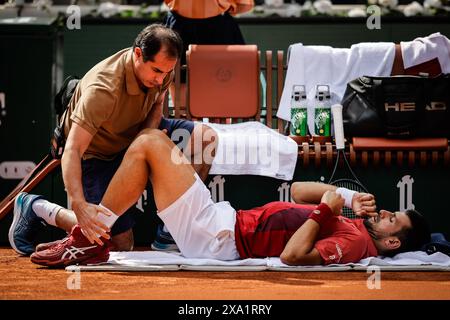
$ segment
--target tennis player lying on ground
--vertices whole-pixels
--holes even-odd
[[[297,182],[292,185],[291,194],[296,203],[272,202],[258,208],[237,211],[227,202],[212,203],[211,194],[181,152],[162,131],[151,129],[137,137],[128,150],[121,165],[109,186],[99,206],[107,209],[95,213],[98,236],[91,234],[85,236],[77,224],[67,238],[39,247],[31,256],[31,262],[46,266],[65,266],[75,264],[93,264],[107,261],[109,256],[109,230],[116,219],[138,200],[147,184],[147,179],[151,180],[158,213],[175,240],[182,254],[189,258],[205,258],[225,260],[279,256],[283,262],[289,265],[312,265],[357,262],[363,258],[380,255],[392,255],[402,251],[416,250],[429,240],[430,234],[424,218],[417,211],[393,212],[382,210],[377,214],[373,195],[352,192],[346,189],[338,190],[334,186],[310,182]],[[15,220],[34,215],[32,203],[39,197],[22,193],[16,201]],[[356,214],[370,218],[351,220],[340,215],[344,204],[351,207]],[[16,226],[15,235],[20,235],[20,228]],[[68,210],[60,209],[58,215]],[[26,242],[25,234],[21,239]]]

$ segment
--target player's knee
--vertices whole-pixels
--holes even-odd
[[[167,144],[166,139],[165,133],[160,130],[154,129],[146,129],[141,132],[139,136],[135,139],[128,149],[129,153],[138,154],[144,154],[151,149],[153,153],[159,148]]]
[[[144,137],[149,138],[149,137],[155,139],[160,138],[167,138],[167,137],[166,133],[161,130],[157,129],[152,129],[149,128],[141,130],[136,139]]]
[[[305,188],[302,186],[302,182],[295,182],[291,185],[291,189],[290,191],[292,199],[296,202],[299,203],[301,199],[301,190]]]

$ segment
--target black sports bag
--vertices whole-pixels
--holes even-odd
[[[399,138],[426,137],[450,137],[450,74],[442,74],[434,78],[413,76],[375,77],[364,76],[351,81],[347,85],[342,102],[344,127],[346,134],[350,137],[357,136],[366,137],[370,136]]]

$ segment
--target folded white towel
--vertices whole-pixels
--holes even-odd
[[[443,73],[450,73],[450,40],[446,37],[438,32],[425,37],[420,37],[408,42],[402,42],[400,43],[402,51],[403,63],[405,68],[409,68],[416,65],[426,62],[435,58],[438,58]]]
[[[351,48],[334,48],[327,46],[304,46],[300,43],[291,45],[288,50],[288,67],[283,91],[277,115],[278,117],[288,121],[290,120],[290,98],[293,85],[298,84],[302,84],[306,86],[309,107],[313,107],[316,85],[329,85],[330,89],[333,94],[331,103],[339,103],[343,96],[348,82],[358,77],[366,75],[373,76],[386,76],[390,75],[395,55],[395,43],[378,43],[361,43],[351,46]],[[312,127],[312,117],[309,118],[310,132]]]
[[[218,145],[215,156],[210,170],[210,174],[244,175],[245,174],[266,176],[284,180],[292,180],[298,156],[298,145],[291,139],[283,135],[259,122],[253,121],[236,124],[218,124],[204,123],[216,131],[218,135]]]

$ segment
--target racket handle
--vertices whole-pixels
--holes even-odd
[[[342,110],[343,108],[341,104],[336,104],[331,107],[331,109],[333,117],[334,128],[336,145],[336,149],[339,150],[343,150],[345,147],[344,132],[343,123]]]

